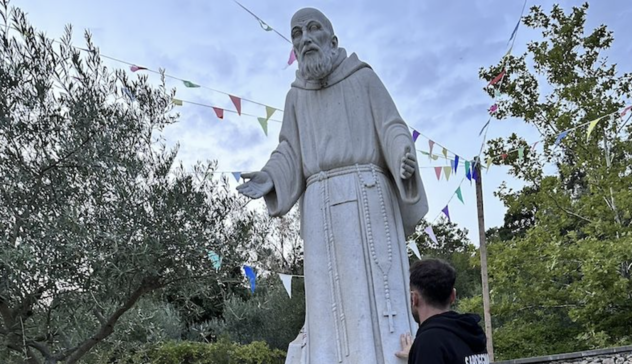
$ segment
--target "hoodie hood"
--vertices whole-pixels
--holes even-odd
[[[359,70],[366,67],[371,68],[367,63],[360,61],[355,53],[348,57],[345,48],[338,48],[338,53],[333,63],[333,70],[328,76],[320,80],[307,80],[303,78],[299,70],[296,71],[296,78],[291,86],[294,87],[307,90],[317,90],[329,87],[340,82]]]
[[[432,316],[424,321],[417,332],[417,337],[422,332],[433,328],[437,328],[449,331],[458,337],[470,347],[473,352],[483,352],[486,348],[486,337],[483,329],[477,324],[481,319],[479,315],[473,314],[460,314],[453,311],[449,311],[438,315]]]

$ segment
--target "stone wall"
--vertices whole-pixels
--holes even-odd
[[[538,357],[496,362],[494,364],[534,364],[538,363],[555,364],[632,364],[632,346],[626,346],[624,347],[610,348],[579,352]]]

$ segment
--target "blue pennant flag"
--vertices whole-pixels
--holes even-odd
[[[244,265],[244,271],[250,282],[251,292],[253,293],[255,292],[256,284],[256,274],[251,267],[246,265],[245,267]]]
[[[514,38],[516,34],[518,29],[521,22],[521,19],[519,19],[512,33],[508,42],[508,43],[512,41]]]
[[[475,182],[478,178],[477,169],[477,163],[478,162],[474,161],[472,163],[472,178]]]
[[[560,144],[561,140],[567,136],[569,131],[568,130],[564,130],[566,131],[561,132],[558,136],[554,144],[555,148],[556,147]]]
[[[457,171],[459,160],[459,156],[457,155],[455,155],[454,163],[453,167],[455,174]]]

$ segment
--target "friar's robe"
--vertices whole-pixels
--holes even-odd
[[[418,170],[409,180],[400,179],[401,161],[406,152],[415,153],[414,143],[388,92],[374,71],[354,54],[348,57],[344,49],[340,48],[331,74],[322,81],[306,81],[298,75],[287,95],[279,144],[262,170],[270,175],[274,184],[274,190],[264,196],[271,216],[283,216],[300,198],[301,234],[304,240],[304,259],[306,303],[306,320],[302,333],[289,347],[287,363],[331,364],[338,363],[404,363],[393,354],[400,349],[399,334],[416,331],[417,326],[410,313],[409,268],[405,239],[428,210],[424,188]]]

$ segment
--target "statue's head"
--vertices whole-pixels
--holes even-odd
[[[333,64],[338,51],[338,40],[334,33],[332,25],[328,18],[324,14],[318,10],[313,8],[303,8],[296,12],[292,18],[291,23],[291,35],[293,46],[299,65],[299,71],[304,78],[310,80],[320,80],[328,76],[331,72],[333,68]]]

